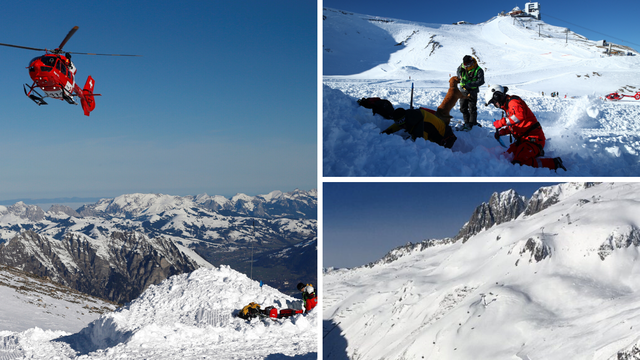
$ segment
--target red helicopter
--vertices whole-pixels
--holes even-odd
[[[94,85],[94,80],[90,75],[82,89],[75,83],[75,76],[77,69],[71,61],[71,54],[114,56],[141,56],[139,55],[105,54],[70,52],[63,53],[62,49],[67,42],[80,27],[74,26],[70,31],[58,47],[53,50],[35,48],[1,43],[0,45],[5,46],[40,51],[45,51],[44,55],[33,58],[30,62],[28,67],[30,76],[33,81],[32,85],[25,84],[23,87],[26,95],[38,105],[48,105],[44,99],[48,97],[53,99],[64,100],[71,104],[77,105],[76,98],[80,98],[80,102],[85,115],[89,116],[91,111],[95,108],[94,96],[101,96],[93,93]],[[39,87],[46,94],[43,96],[35,90]]]
[[[640,100],[640,91],[638,91],[635,95],[631,95],[621,94],[617,93],[617,92],[609,94],[605,96],[605,99],[615,101],[621,100],[625,97],[630,97],[635,99],[636,100]]]

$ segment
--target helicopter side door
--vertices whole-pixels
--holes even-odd
[[[64,62],[61,58],[57,58],[54,67],[59,73],[57,82],[59,86],[55,86],[51,89],[43,89],[48,96],[55,99],[64,99],[66,92],[67,97],[71,96],[74,87],[73,80],[73,74],[67,67]],[[50,57],[49,62],[54,58]],[[64,89],[60,88],[61,85]]]

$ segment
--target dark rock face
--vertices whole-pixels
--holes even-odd
[[[622,249],[627,248],[632,246],[639,247],[640,245],[640,229],[636,228],[635,226],[631,226],[626,232],[618,233],[613,233],[609,235],[604,243],[599,247],[598,252],[599,257],[604,261],[606,257],[610,255],[615,249]]]
[[[598,183],[585,182],[587,183],[568,183],[560,185],[539,188],[531,197],[524,212],[525,216],[533,215],[559,202],[565,192],[569,192],[573,190],[586,189],[598,185]]]
[[[477,207],[469,220],[458,233],[454,239],[458,240],[462,239],[464,243],[472,236],[477,234],[481,231],[489,228],[495,225],[507,222],[516,219],[525,209],[526,205],[524,196],[520,196],[513,190],[509,190],[499,194],[493,193],[488,203],[484,203]]]
[[[530,253],[530,262],[534,261],[539,262],[551,256],[551,249],[545,242],[540,239],[536,238],[529,238],[525,244],[525,246],[519,254],[521,255],[527,252]]]
[[[63,205],[55,204],[51,206],[47,212],[55,214],[59,214],[61,213],[66,215],[80,218],[80,214],[70,207]]]
[[[618,351],[617,356],[617,360],[630,360],[639,359],[640,357],[640,348],[639,344],[634,344],[633,346],[625,350]]]
[[[41,276],[46,276],[59,283],[88,294],[121,303],[129,302],[134,299],[150,285],[159,283],[170,276],[195,270],[198,266],[180,251],[172,241],[162,238],[147,239],[144,235],[133,232],[113,232],[106,242],[93,239],[77,233],[68,233],[61,241],[39,235],[33,231],[24,231],[5,244],[0,244],[0,263],[18,268],[24,271]]]
[[[526,216],[532,215],[544,210],[549,207],[559,202],[559,193],[554,191],[554,188],[542,188],[536,191],[533,195],[529,202],[525,211]]]

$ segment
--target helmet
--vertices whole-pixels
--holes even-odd
[[[304,289],[305,285],[305,284],[301,282],[301,283],[298,284],[297,287],[298,290],[301,291]]]
[[[508,87],[504,87],[500,85],[495,84],[489,86],[489,88],[485,94],[485,106],[488,106],[490,104],[494,104],[494,106],[499,107],[498,103],[503,103],[506,95],[505,95],[508,90]]]
[[[473,57],[469,55],[465,55],[463,58],[463,67],[468,71],[472,70],[477,64],[477,62]]]

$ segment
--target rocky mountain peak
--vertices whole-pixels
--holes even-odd
[[[0,215],[5,215],[10,214],[22,219],[26,219],[32,221],[39,221],[44,219],[45,215],[44,211],[40,207],[36,205],[28,205],[21,201],[7,207],[0,206]]]
[[[520,195],[514,190],[511,189],[500,193],[494,192],[491,197],[488,203],[483,203],[475,209],[469,221],[463,227],[455,237],[456,241],[462,239],[464,242],[472,236],[495,225],[510,221],[518,217],[525,210],[526,206],[525,197]]]
[[[559,202],[563,199],[581,190],[587,189],[598,184],[599,183],[587,182],[581,183],[567,183],[546,187],[542,187],[536,191],[528,202],[524,212],[525,216],[533,215]]]

